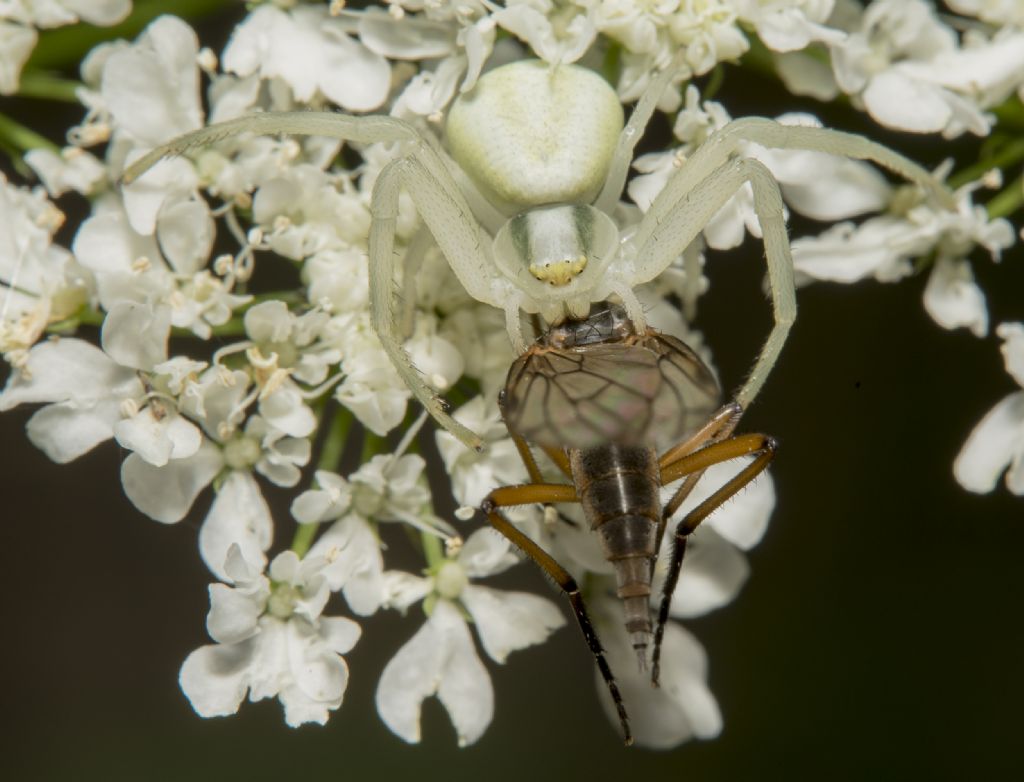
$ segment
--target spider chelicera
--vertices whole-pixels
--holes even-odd
[[[740,155],[742,143],[753,142],[769,148],[813,150],[873,162],[921,186],[944,205],[953,208],[952,194],[922,167],[884,146],[857,135],[822,128],[787,126],[759,117],[737,119],[711,135],[673,175],[633,231],[622,233],[611,215],[623,191],[635,147],[675,71],[669,68],[654,79],[625,124],[620,102],[611,86],[595,72],[573,65],[550,66],[537,60],[522,60],[491,70],[451,106],[446,126],[448,152],[433,134],[397,118],[322,112],[270,112],[242,117],[186,134],[142,156],[125,170],[123,180],[129,184],[162,159],[242,133],[324,136],[362,144],[388,142],[399,145],[399,156],[382,170],[373,191],[369,250],[371,319],[385,350],[409,388],[439,423],[467,445],[479,449],[481,438],[447,414],[443,402],[417,372],[396,333],[395,240],[400,190],[406,190],[458,279],[473,298],[504,310],[508,332],[516,353],[526,351],[519,312],[537,313],[550,325],[587,317],[592,302],[619,300],[639,334],[645,327],[644,311],[632,289],[657,277],[687,247],[738,188],[750,181],[765,248],[774,324],[749,376],[734,398],[742,410],[756,397],[777,359],[797,313],[793,269],[780,190],[770,171],[760,161]]]

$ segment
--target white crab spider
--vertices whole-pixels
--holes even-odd
[[[394,247],[400,189],[404,188],[460,281],[471,297],[504,310],[510,338],[517,353],[525,352],[519,312],[538,313],[550,324],[587,316],[590,304],[617,295],[640,330],[645,316],[632,288],[658,276],[698,235],[711,218],[744,183],[750,181],[765,248],[774,324],[751,372],[734,399],[745,409],[758,393],[780,352],[797,312],[792,263],[779,187],[768,169],[756,159],[737,156],[741,143],[754,142],[766,147],[812,150],[872,161],[925,188],[948,208],[954,208],[952,194],[924,169],[896,152],[863,137],[824,128],[784,126],[765,118],[739,118],[711,135],[668,181],[630,237],[622,237],[610,215],[622,193],[635,146],[673,74],[669,69],[653,81],[624,126],[622,108],[612,88],[596,73],[574,65],[551,66],[527,59],[496,68],[481,77],[475,88],[455,101],[446,120],[450,158],[434,137],[397,118],[320,112],[271,112],[238,118],[184,135],[144,155],[123,173],[128,184],[162,159],[241,133],[314,135],[359,143],[396,142],[402,154],[382,170],[373,191],[369,243],[371,320],[385,349],[409,388],[441,425],[470,447],[480,447],[480,437],[445,413],[443,403],[419,375],[395,334]]]

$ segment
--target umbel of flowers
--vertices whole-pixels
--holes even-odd
[[[216,495],[197,536],[199,551],[213,577],[207,628],[213,642],[192,652],[181,666],[180,687],[202,717],[233,715],[244,699],[278,698],[288,724],[323,723],[343,704],[349,672],[344,656],[356,643],[374,643],[370,617],[383,609],[403,612],[409,640],[383,657],[376,694],[379,717],[402,740],[419,741],[421,702],[435,695],[448,711],[460,744],[473,744],[486,730],[497,703],[481,654],[502,665],[513,651],[544,642],[566,619],[549,598],[496,588],[486,580],[522,561],[506,540],[463,519],[438,519],[414,438],[419,412],[370,325],[367,256],[371,194],[378,175],[397,151],[386,143],[342,145],[323,138],[237,137],[171,160],[129,187],[118,184],[126,164],[181,133],[254,112],[315,108],[397,116],[441,137],[446,111],[487,69],[512,60],[537,57],[553,66],[576,62],[604,71],[623,103],[632,103],[666,66],[678,69],[658,106],[672,121],[672,145],[637,159],[620,213],[622,231],[634,225],[681,163],[732,116],[697,86],[716,82],[726,61],[767,70],[795,94],[846,101],[884,127],[953,138],[967,133],[999,140],[1024,127],[1024,5],[993,0],[947,0],[945,13],[926,0],[817,0],[666,2],[406,0],[350,11],[341,3],[250,3],[221,52],[206,49],[187,22],[170,15],[157,18],[134,39],[101,43],[81,61],[79,84],[52,84],[24,67],[43,30],[69,23],[116,24],[132,10],[123,2],[12,4],[0,10],[0,94],[30,91],[79,100],[85,113],[62,149],[12,122],[6,132],[42,185],[0,182],[0,347],[10,370],[0,409],[39,404],[27,427],[28,439],[56,462],[69,462],[112,439],[126,452],[120,475],[126,496],[143,514],[166,525],[184,520],[207,487]],[[1008,217],[1024,203],[1020,144],[994,149],[993,161],[939,173],[955,191],[956,209],[938,208],[862,163],[811,152],[770,150],[749,143],[742,151],[770,168],[790,210],[834,225],[792,240],[798,282],[892,281],[925,270],[924,307],[939,326],[985,336],[990,328],[985,294],[974,281],[972,250],[995,259],[1017,239]],[[614,599],[611,572],[591,534],[536,506],[512,509],[511,519],[586,584],[589,605],[628,703],[638,743],[657,748],[717,735],[723,722],[707,682],[703,648],[680,622],[731,602],[748,576],[744,552],[761,540],[775,500],[767,474],[708,521],[682,571],[666,632],[661,689],[651,689],[636,668]],[[528,476],[498,414],[496,399],[513,356],[500,311],[469,298],[403,197],[396,249],[417,272],[402,283],[406,311],[393,313],[415,367],[439,393],[458,387],[457,420],[484,436],[485,448],[474,453],[445,431],[435,436],[457,503],[474,509],[495,486],[523,482]],[[699,347],[702,339],[686,323],[707,287],[704,251],[730,248],[761,231],[748,185],[722,208],[678,261],[639,293],[653,324]],[[1004,469],[1009,490],[1024,495],[1024,402],[1019,391],[998,403],[970,436],[954,467],[957,480],[973,491],[991,491]],[[87,197],[90,210],[66,248],[53,239],[65,220],[58,199],[70,190]],[[424,562],[416,573],[389,566],[399,527],[412,531]],[[1024,385],[1022,326],[1000,324],[1008,372]],[[339,454],[357,421],[365,433],[364,462],[348,475],[338,474]],[[295,491],[290,518],[273,518],[261,491],[266,482]],[[276,265],[298,270],[300,287],[255,293]],[[708,471],[683,513],[736,472],[728,466]],[[810,114],[780,114],[782,124],[818,125]],[[404,426],[407,433],[393,449],[384,436]]]

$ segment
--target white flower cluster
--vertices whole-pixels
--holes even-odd
[[[46,187],[32,190],[0,180],[0,350],[12,369],[0,408],[40,404],[27,426],[29,440],[57,462],[69,462],[111,438],[128,453],[120,470],[125,493],[140,511],[165,525],[181,521],[207,486],[216,494],[199,530],[199,552],[214,577],[206,628],[215,643],[193,651],[181,669],[181,687],[201,716],[232,715],[245,697],[280,699],[288,725],[325,721],[342,704],[349,670],[343,657],[361,637],[355,620],[323,614],[334,593],[361,619],[390,607],[423,621],[382,669],[375,704],[384,723],[405,741],[419,741],[421,702],[436,694],[451,717],[460,745],[476,742],[491,721],[496,698],[476,644],[497,664],[514,651],[545,641],[566,620],[551,600],[478,583],[520,562],[507,541],[488,530],[463,533],[435,515],[421,456],[411,451],[416,424],[394,449],[382,438],[410,419],[408,391],[370,326],[367,256],[372,188],[394,151],[384,144],[350,146],[318,138],[235,137],[171,161],[126,187],[117,182],[126,165],[175,135],[254,112],[326,107],[398,115],[437,130],[455,94],[471,89],[484,68],[519,57],[608,63],[623,102],[635,100],[659,69],[674,63],[683,79],[744,55],[755,36],[773,55],[781,77],[794,92],[832,98],[842,92],[884,126],[919,132],[989,134],[996,122],[990,110],[1024,88],[1024,14],[1017,3],[959,0],[947,4],[971,23],[961,35],[924,0],[876,0],[864,8],[846,0],[507,0],[394,0],[385,8],[345,11],[342,3],[254,3],[220,54],[202,48],[189,24],[168,15],[154,20],[136,40],[102,44],[82,62],[79,95],[87,113],[62,152],[36,148],[24,157]],[[865,164],[812,152],[769,150],[750,144],[742,152],[763,162],[779,181],[788,208],[834,226],[792,243],[801,281],[894,281],[923,261],[932,265],[923,304],[940,326],[987,334],[989,313],[967,256],[979,245],[994,259],[1016,239],[1011,224],[972,202],[977,189],[1001,183],[980,171],[956,189],[957,211],[938,210]],[[534,506],[510,509],[509,518],[587,584],[588,604],[627,702],[638,742],[655,748],[718,735],[722,718],[707,685],[705,651],[679,622],[731,602],[748,576],[744,552],[762,539],[775,501],[772,480],[766,475],[710,518],[693,539],[671,606],[658,691],[640,674],[615,601],[612,569],[574,509],[566,520]],[[497,486],[524,482],[528,475],[494,404],[513,357],[501,313],[469,298],[403,197],[396,250],[405,255],[404,311],[393,313],[414,364],[435,389],[470,396],[455,416],[487,440],[483,452],[473,454],[446,431],[435,436],[457,502],[473,509]],[[748,185],[718,213],[687,252],[643,294],[654,324],[679,335],[708,281],[701,275],[704,248],[732,248],[760,229]],[[989,491],[1008,462],[1010,489],[1024,494],[1024,390],[1006,398],[981,423],[956,463],[956,478],[971,490]],[[644,211],[682,161],[731,116],[692,85],[668,92],[660,107],[675,114],[676,148],[642,156],[627,194]],[[112,25],[129,11],[130,2],[7,3],[0,12],[0,93],[13,92],[39,28],[76,20]],[[387,568],[382,537],[393,524],[417,531],[426,565],[421,575]],[[65,217],[51,201],[69,190],[86,196],[91,210],[66,249],[53,241]],[[338,456],[355,420],[367,433],[366,462],[348,475],[337,474]],[[1024,386],[1024,326],[1004,323],[999,329],[1010,373]],[[289,520],[273,519],[260,482],[297,490]],[[736,472],[736,463],[710,469],[680,512],[691,509]],[[289,527],[296,529],[291,548],[270,549]],[[786,114],[783,124],[818,124],[810,115]],[[323,444],[315,475],[309,476],[317,434]],[[638,210],[621,205],[625,229]],[[105,142],[102,159],[87,150]]]
[[[81,21],[100,26],[112,26],[122,21],[130,13],[132,6],[131,0],[9,0],[0,5],[0,95],[11,95],[18,91],[21,71],[38,42],[38,30],[70,25]]]

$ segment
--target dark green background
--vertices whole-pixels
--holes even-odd
[[[711,683],[726,721],[721,738],[663,753],[623,748],[598,706],[590,657],[574,629],[562,630],[545,646],[514,654],[506,666],[489,665],[497,696],[495,721],[477,745],[460,751],[440,705],[426,703],[423,745],[410,747],[389,733],[376,716],[372,696],[381,667],[420,623],[388,612],[369,622],[365,638],[347,658],[353,675],[344,705],[324,728],[288,729],[276,701],[245,705],[232,719],[201,720],[177,688],[177,669],[190,650],[204,643],[208,576],[197,555],[196,530],[209,498],[183,523],[168,527],[144,519],[121,494],[117,470],[123,455],[110,443],[67,467],[54,465],[28,443],[22,430],[29,410],[0,415],[2,517],[0,563],[6,597],[1,686],[6,726],[0,734],[0,774],[7,780],[208,780],[355,779],[538,780],[626,775],[635,780],[796,779],[990,779],[1024,775],[1019,748],[1024,681],[1021,612],[1024,503],[1000,487],[993,496],[971,496],[952,482],[951,463],[970,429],[993,404],[1017,387],[1003,370],[997,339],[940,330],[921,309],[922,277],[898,285],[814,286],[799,292],[799,318],[778,367],[745,421],[745,429],[771,432],[782,444],[773,472],[779,500],[765,541],[750,554],[752,577],[733,605],[687,625],[709,650]],[[699,318],[727,386],[739,383],[767,332],[771,319],[761,289],[761,248],[749,241],[740,252],[709,255],[710,288]],[[989,298],[993,323],[1024,318],[1024,255],[1018,247],[997,267],[982,256],[974,266]],[[734,115],[822,107],[796,101],[733,68],[722,99]],[[975,143],[912,140],[870,131],[931,165],[952,152],[971,160]],[[20,112],[36,127],[66,127],[77,115],[29,118],[30,102],[8,101],[3,110]],[[523,566],[508,583],[554,596],[538,573]]]

